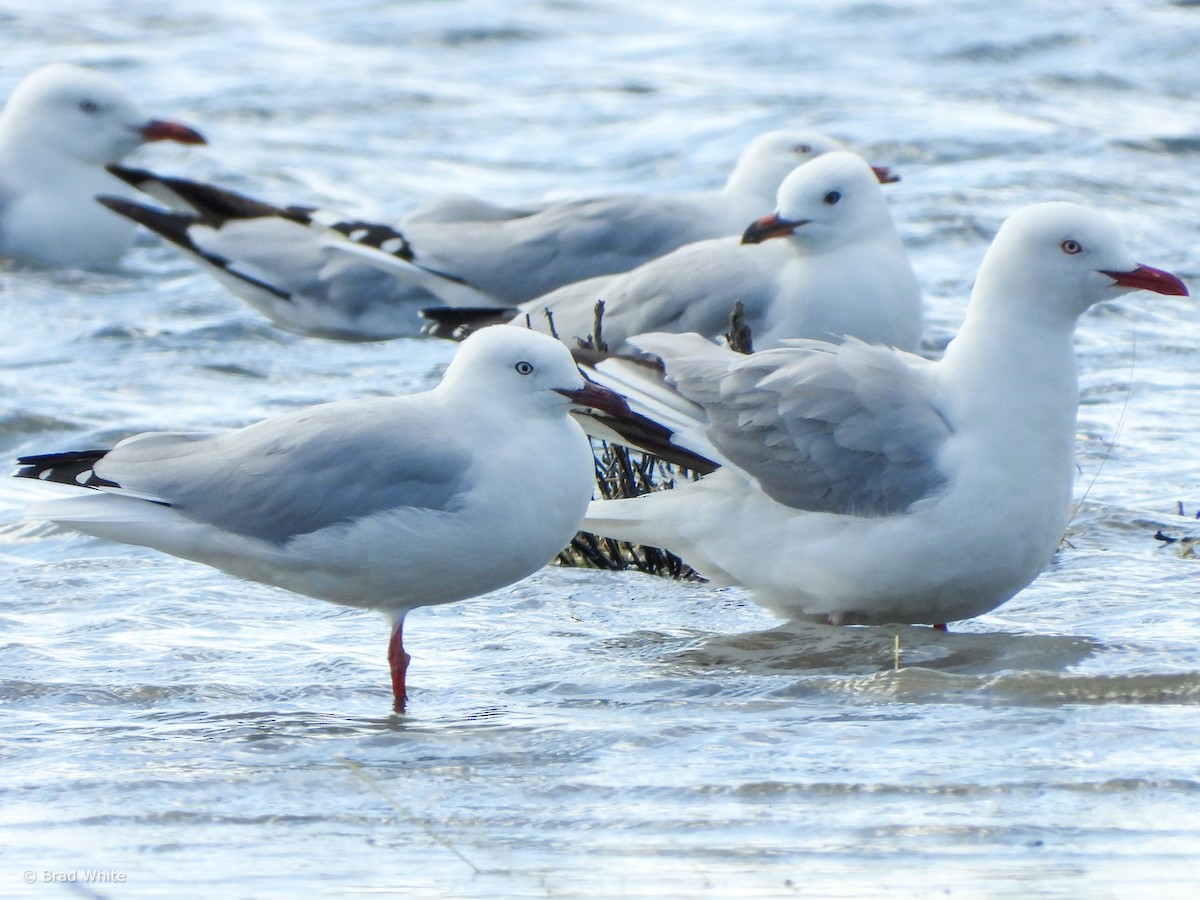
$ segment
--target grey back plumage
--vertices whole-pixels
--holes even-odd
[[[131,491],[159,498],[190,519],[238,534],[280,544],[301,535],[386,511],[404,508],[447,511],[468,487],[470,475],[466,448],[447,444],[444,429],[430,427],[434,418],[428,406],[409,397],[392,400],[344,401],[299,411],[222,434],[152,433],[136,436],[119,444],[94,466],[96,474]],[[370,460],[371,471],[362,471],[362,460]],[[430,435],[442,435],[436,443]]]
[[[938,452],[952,430],[937,408],[936,388],[919,357],[851,340],[838,346],[816,341],[787,341],[789,346],[742,357],[726,352],[666,359],[667,377],[685,397],[703,406],[709,419],[706,436],[728,461],[752,475],[771,498],[792,508],[854,515],[879,516],[898,513],[943,487],[947,478],[938,465]],[[639,345],[653,352],[656,347],[639,340]]]

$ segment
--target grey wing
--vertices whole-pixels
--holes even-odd
[[[406,218],[405,223],[414,222],[449,223],[462,222],[496,222],[525,217],[533,214],[545,206],[545,203],[530,204],[520,207],[509,207],[465,195],[450,194],[435,198],[412,211]]]
[[[666,360],[668,378],[684,396],[704,406],[710,421],[705,435],[727,460],[752,475],[770,497],[792,508],[856,515],[888,515],[903,511],[913,503],[937,492],[947,479],[937,463],[940,449],[952,430],[938,408],[937,390],[921,357],[852,340],[838,346],[814,341],[791,341],[792,346],[760,352],[721,369],[704,360]]]
[[[584,341],[591,338],[595,329],[595,310],[597,300],[611,297],[610,286],[619,283],[621,275],[599,275],[565,285],[539,297],[521,304],[512,323],[531,327],[547,333],[552,332],[569,346],[574,346],[576,341]],[[606,311],[604,321],[611,321]]]
[[[607,344],[615,351],[633,336],[652,331],[680,333],[695,332],[711,338],[726,334],[734,301],[742,301],[752,328],[759,321],[773,294],[774,272],[757,264],[754,255],[741,252],[735,238],[719,238],[690,244],[625,274],[566,287],[522,306],[537,317],[543,308],[551,309],[561,338],[590,335],[593,326],[595,301],[604,299],[603,329]]]
[[[632,347],[643,352],[637,355],[614,354],[594,351],[576,351],[575,358],[590,379],[616,392],[626,399],[630,412],[626,415],[598,414],[575,415],[590,436],[613,441],[643,450],[695,471],[707,472],[727,462],[707,436],[708,416],[703,403],[683,396],[668,379],[661,360],[668,359],[672,367],[684,366],[690,369],[689,381],[697,388],[691,395],[703,399],[703,384],[717,385],[721,376],[745,357],[694,333],[683,334],[656,333],[638,336],[630,342]]]
[[[329,238],[317,229],[284,218],[265,218],[232,220],[217,228],[199,224],[188,231],[192,242],[205,253],[228,262],[226,268],[233,275],[253,283],[270,285],[281,298],[301,296],[336,309],[352,320],[374,307],[395,307],[409,315],[413,334],[419,332],[418,307],[437,301],[435,294],[399,280],[391,274],[357,257],[331,252]]]
[[[323,528],[400,508],[452,510],[468,488],[468,457],[465,447],[445,431],[425,406],[400,399],[337,402],[269,419],[244,428],[216,435],[165,433],[143,434],[121,442],[93,467],[96,475],[134,493],[157,498],[190,519],[239,534],[277,543]]]
[[[627,271],[649,260],[657,258],[687,244],[720,235],[719,224],[709,210],[691,197],[679,197],[626,194],[600,198],[571,201],[548,206],[537,215],[512,221],[508,227],[515,233],[525,230],[529,238],[540,233],[553,236],[556,261],[577,260],[590,268],[584,277]]]
[[[686,199],[659,198],[631,195],[553,203],[529,215],[497,221],[443,223],[409,220],[404,226],[420,261],[433,268],[452,273],[513,305],[541,296],[561,286],[597,276],[625,272],[690,242],[713,236],[711,223]]]

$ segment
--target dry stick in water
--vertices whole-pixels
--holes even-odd
[[[730,316],[729,325],[729,331],[725,336],[728,345],[731,350],[748,355],[753,352],[751,328],[745,320],[743,301],[737,300],[733,305]]]

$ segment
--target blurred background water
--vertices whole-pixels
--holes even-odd
[[[736,591],[638,576],[552,569],[490,596],[409,616],[412,699],[405,718],[390,715],[382,618],[234,580],[199,565],[26,522],[16,486],[0,484],[0,894],[280,896],[393,892],[416,896],[1195,896],[1200,893],[1200,610],[1192,548],[1153,537],[1197,535],[1200,354],[1195,300],[1136,294],[1087,315],[1078,332],[1082,388],[1077,515],[1050,571],[1000,610],[940,634],[922,628],[834,629],[781,625]],[[1100,207],[1117,220],[1138,260],[1174,271],[1199,290],[1200,4],[1143,0],[984,3],[891,0],[658,4],[616,0],[349,2],[83,0],[37,3],[0,2],[0,97],[32,68],[57,59],[95,66],[122,78],[149,113],[189,121],[209,136],[208,148],[146,147],[131,162],[261,195],[390,219],[447,190],[507,201],[623,190],[687,190],[720,185],[739,151],[761,130],[798,125],[831,132],[904,176],[886,191],[928,297],[927,350],[936,355],[959,323],[977,264],[1000,221],[1022,204],[1061,197]],[[414,391],[434,383],[453,347],[430,341],[336,344],[282,334],[169,249],[144,234],[116,273],[51,272],[0,264],[0,448],[7,455],[108,444],[136,430],[228,427],[326,399]],[[83,884],[90,869],[125,880]]]

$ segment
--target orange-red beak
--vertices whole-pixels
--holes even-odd
[[[554,390],[569,398],[576,404],[580,406],[593,408],[617,416],[633,415],[631,410],[622,396],[594,382],[588,380],[582,388],[572,390],[560,388]]]
[[[168,120],[153,119],[136,129],[145,141],[173,141],[185,144],[207,144],[205,138],[196,130],[180,123]]]
[[[899,174],[889,167],[872,165],[871,167],[877,178],[880,183],[885,184],[898,182],[902,179]]]
[[[786,237],[791,234],[799,227],[805,224],[810,220],[796,220],[792,221],[783,219],[776,213],[772,213],[757,220],[750,225],[743,234],[741,244],[758,244],[772,238]]]
[[[1132,289],[1146,290],[1165,295],[1189,296],[1189,290],[1178,277],[1166,271],[1140,264],[1136,269],[1126,272],[1103,271],[1102,273],[1114,279],[1117,284]]]

